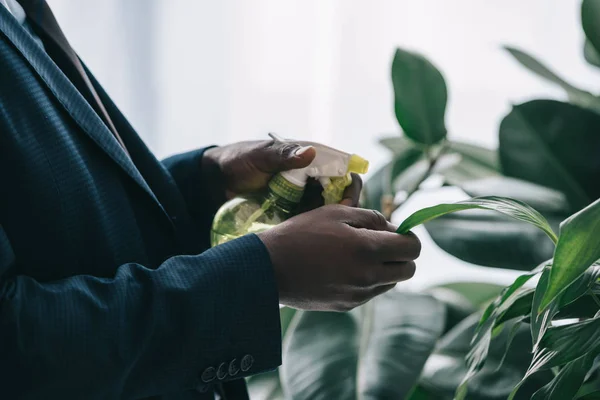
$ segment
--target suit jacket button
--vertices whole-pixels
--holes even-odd
[[[237,359],[233,359],[230,363],[229,365],[228,372],[230,376],[234,376],[238,374],[240,370]]]
[[[221,380],[225,379],[228,375],[228,371],[227,364],[225,363],[221,363],[217,371],[217,377],[220,381]]]
[[[216,371],[214,367],[209,367],[205,369],[201,376],[202,381],[206,383],[208,383],[214,380],[216,376]]]
[[[254,358],[250,355],[246,355],[242,358],[241,363],[241,370],[244,372],[248,371],[252,366],[254,361]]]

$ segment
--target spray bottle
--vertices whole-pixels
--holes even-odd
[[[365,174],[368,169],[368,161],[355,154],[350,154],[318,143],[298,141],[293,142],[303,146],[313,146],[316,151],[316,156],[310,165],[305,168],[281,172],[274,176],[269,183],[266,192],[258,193],[237,197],[225,203],[218,211],[214,219],[211,232],[211,245],[215,246],[250,233],[258,233],[266,230],[282,222],[293,215],[295,209],[303,195],[305,186],[309,177],[318,180],[323,188],[322,194],[325,204],[332,204],[341,201],[345,188],[352,183],[351,173]],[[288,141],[271,134],[270,135],[275,141]]]

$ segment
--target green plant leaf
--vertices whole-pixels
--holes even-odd
[[[386,398],[404,398],[415,385],[423,365],[429,356],[444,327],[445,310],[443,304],[429,296],[391,291],[374,299],[361,308],[366,317],[361,325],[352,313],[303,312],[290,329],[290,334],[284,343],[282,377],[285,395],[295,399],[354,399],[358,396],[363,399]]]
[[[585,356],[570,362],[564,366],[551,382],[546,385],[535,393],[531,400],[561,400],[574,398],[579,389],[582,385],[588,371],[592,366],[595,358],[589,354]]]
[[[549,236],[552,241],[556,242],[556,236],[552,229],[544,217],[532,208],[525,204],[516,200],[501,197],[487,196],[463,201],[452,204],[442,204],[435,206],[422,209],[414,213],[404,220],[397,230],[398,233],[405,234],[416,226],[450,213],[472,209],[483,209],[495,211],[509,216],[515,219],[532,224],[540,229]]]
[[[251,399],[272,400],[283,400],[285,399],[280,382],[278,370],[252,376],[246,379],[249,394]]]
[[[297,311],[297,310],[294,309],[286,306],[287,307],[284,307],[280,308],[280,321],[282,332],[282,337],[285,337],[287,331],[291,322]]]
[[[531,360],[531,341],[527,327],[520,326],[516,331],[514,338],[508,352],[506,352],[507,343],[510,334],[509,330],[504,330],[492,340],[486,362],[482,369],[473,377],[469,381],[467,399],[472,400],[504,400],[510,392],[512,387],[519,382]],[[419,385],[434,399],[452,399],[457,388],[467,372],[467,367],[464,360],[470,349],[470,342],[482,313],[476,313],[468,317],[440,339],[435,351],[428,360],[423,370]],[[523,389],[523,393],[532,394],[542,386],[550,379],[550,373],[546,371],[534,377]],[[498,368],[505,353],[506,357],[501,368]]]
[[[439,288],[448,289],[457,293],[458,293],[470,302],[473,306],[478,308],[492,300],[500,294],[504,288],[503,286],[487,282],[451,282],[436,286],[433,288]]]
[[[539,306],[547,289],[550,273],[550,268],[546,268],[543,272],[538,282],[530,311],[530,327],[532,335],[532,341],[534,350],[538,348],[539,342],[545,333],[547,328],[550,324],[552,319],[558,312],[558,302],[555,302],[541,314],[538,313]]]
[[[465,296],[458,292],[444,287],[433,287],[425,290],[424,293],[432,296],[445,305],[446,310],[445,327],[444,325],[443,334],[447,332],[455,326],[461,321],[476,311],[477,309]],[[476,283],[472,283],[474,288],[476,288]]]
[[[542,371],[561,366],[588,355],[594,359],[600,352],[600,337],[597,333],[598,328],[600,328],[600,318],[594,318],[582,322],[549,328],[544,335],[529,367],[521,382],[512,391],[509,400],[513,399],[523,383],[531,376]]]
[[[406,153],[396,155],[392,162],[391,178],[393,186],[395,180],[402,174],[413,166],[423,158],[423,154],[419,149],[414,148],[409,151],[404,152]]]
[[[581,4],[581,16],[582,26],[587,39],[596,51],[597,54],[600,54],[600,5],[597,0],[583,0]]]
[[[440,248],[451,255],[469,263],[489,267],[528,271],[534,266],[551,257],[554,251],[554,245],[551,241],[546,239],[545,234],[534,226],[522,223],[504,215],[491,213],[485,210],[471,210],[458,213],[449,214],[428,222],[424,225],[432,239]],[[553,225],[557,218],[553,217],[548,220]]]
[[[511,198],[524,202],[544,215],[558,215],[564,218],[568,216],[569,212],[569,205],[565,194],[557,190],[546,187],[530,182],[515,178],[500,176],[493,176],[487,178],[466,182],[459,187],[472,197],[493,196],[497,196]]]
[[[538,312],[542,310],[563,291],[590,267],[596,260],[600,259],[600,199],[570,217],[561,224],[559,237],[550,274],[548,287],[540,304]]]
[[[491,344],[497,335],[500,328],[500,334],[505,334],[505,350],[497,367],[497,370],[501,366],[504,359],[504,355],[509,349],[509,345],[513,340],[517,330],[521,327],[523,318],[516,321],[507,321],[501,325],[497,323],[498,319],[517,306],[521,309],[519,300],[522,298],[531,298],[534,289],[524,289],[526,290],[517,291],[508,296],[491,314],[486,320],[486,318],[489,308],[484,313],[473,338],[471,348],[466,358],[468,367],[467,372],[457,389],[456,394],[456,400],[463,400],[467,394],[469,385],[472,379],[486,364]],[[507,335],[506,332],[505,326],[509,327]],[[502,298],[506,297],[506,293]]]
[[[438,143],[446,137],[445,114],[447,99],[447,89],[443,76],[433,64],[421,55],[398,48],[395,53],[392,65],[392,79],[395,101],[395,115],[406,136],[418,143],[426,145],[432,145]]]
[[[503,288],[502,286],[484,282],[453,282],[435,286],[425,289],[424,293],[429,294],[441,302],[446,306],[446,324],[444,330],[444,334],[454,327],[459,323],[491,300],[497,297]]]
[[[539,76],[561,87],[567,94],[571,102],[580,106],[597,110],[600,110],[600,100],[590,93],[581,89],[575,87],[564,80],[539,61],[532,56],[521,50],[507,46],[504,48],[522,65]]]
[[[577,398],[576,400],[600,400],[600,391],[594,391],[578,397]]]
[[[567,197],[571,207],[570,213],[576,211],[587,205],[594,199],[600,198],[600,186],[597,182],[600,176],[600,165],[597,161],[600,153],[600,114],[570,104],[549,100],[535,100],[517,106],[504,118],[500,126],[499,141],[499,149],[502,168],[505,175],[528,181],[563,192]]]
[[[473,180],[496,176],[500,175],[500,167],[497,150],[466,143],[454,141],[447,141],[448,152],[460,155],[460,161],[454,165],[440,172],[440,174],[444,177],[445,181],[451,185],[460,186],[466,182]]]
[[[505,216],[480,210],[446,215],[424,225],[434,242],[445,251],[462,260],[474,264],[498,268],[522,270],[530,270],[532,266],[552,257],[554,245],[543,238],[544,234],[536,228]],[[551,227],[558,229],[559,222],[569,214],[569,207],[565,195],[555,190],[517,179],[499,176],[491,176],[487,178],[464,182],[460,185],[461,189],[471,196],[478,197],[493,195],[517,199],[529,205],[547,216]]]
[[[586,39],[584,43],[584,57],[585,59],[588,63],[597,67],[600,67],[600,54],[588,39]]]
[[[408,192],[416,190],[428,173],[430,177],[454,166],[460,162],[460,157],[455,154],[443,154],[439,156],[434,167],[430,169],[430,162],[424,158],[422,158],[404,170],[393,179],[392,187],[397,192]]]
[[[511,285],[503,289],[499,297],[486,308],[478,325],[478,332],[486,322],[493,316],[497,318],[507,311],[517,298],[516,293],[532,278],[541,272],[550,261],[546,261],[528,273],[518,276]],[[496,322],[487,325],[491,328],[496,327]]]
[[[405,137],[396,134],[396,135],[385,137],[379,139],[379,143],[390,151],[394,155],[403,154],[412,149],[416,149],[422,152],[426,146],[423,146]]]
[[[391,161],[380,168],[366,181],[361,194],[361,203],[363,207],[375,210],[382,211],[382,198],[386,195],[392,195],[391,176],[392,163]]]

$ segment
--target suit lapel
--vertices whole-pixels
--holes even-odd
[[[70,81],[32,37],[4,7],[0,5],[0,30],[31,65],[59,102],[85,133],[145,191],[149,194],[166,215],[166,212],[123,148],[98,115]]]

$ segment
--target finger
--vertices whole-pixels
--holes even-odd
[[[382,285],[393,285],[399,282],[405,281],[413,277],[416,271],[416,265],[414,261],[410,261],[406,262],[383,263],[378,267],[374,267],[373,273],[375,277],[371,284],[372,287],[376,288]]]
[[[365,230],[358,233],[360,239],[360,243],[364,246],[360,252],[369,262],[375,261],[380,262],[402,262],[415,260],[419,257],[421,250],[421,244],[418,238],[414,234],[406,235],[401,235],[394,232],[382,231]]]
[[[342,200],[341,200],[340,204],[352,207],[357,207],[359,203],[359,200],[363,185],[361,177],[357,174],[353,173],[351,175],[352,179],[352,183],[345,189]]]
[[[355,228],[360,228],[378,231],[383,231],[396,232],[397,227],[386,220],[386,218],[380,212],[375,210],[355,208],[342,207],[335,212],[339,213],[339,218],[343,220],[347,224]]]
[[[301,146],[295,143],[283,142],[277,142],[273,141],[256,153],[263,160],[262,164],[264,172],[272,173],[287,170],[307,167],[313,160],[316,155],[316,151],[314,147],[310,146]]]
[[[371,298],[378,296],[395,288],[396,284],[397,283],[391,283],[393,284],[388,284],[374,287],[371,291],[370,294],[371,294]]]

